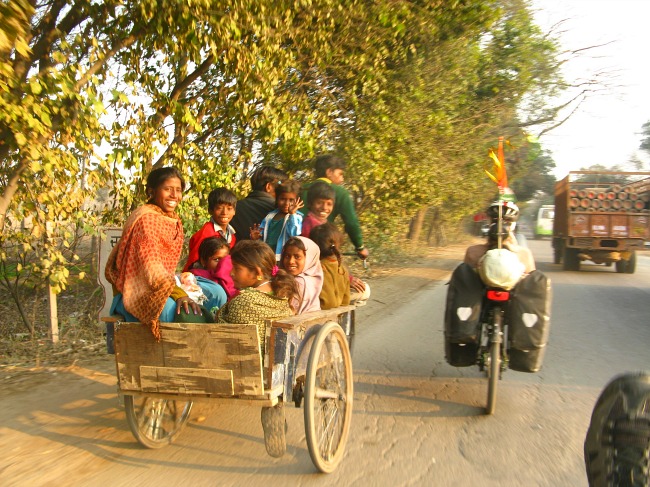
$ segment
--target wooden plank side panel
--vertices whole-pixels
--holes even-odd
[[[256,325],[243,324],[213,324],[161,323],[161,341],[157,343],[148,329],[138,323],[121,324],[116,334],[116,359],[120,389],[125,390],[141,390],[142,386],[140,375],[142,366],[187,369],[199,369],[228,371],[232,373],[233,394],[262,395],[264,391],[262,380],[262,366]],[[201,394],[201,388],[193,393]]]
[[[142,388],[142,392],[173,393],[171,394],[226,395],[230,396],[234,394],[232,371],[220,369],[203,369],[172,367],[161,367],[141,366],[140,373]]]
[[[262,395],[264,391],[262,371],[262,362],[260,350],[259,336],[257,332],[257,326],[252,324],[216,324],[210,326],[212,330],[210,335],[212,342],[216,342],[224,352],[219,366],[233,372],[234,394],[255,395]]]
[[[149,329],[140,323],[122,323],[115,328],[114,343],[118,382],[120,389],[127,391],[141,391],[140,369],[141,365],[160,366],[164,365],[163,349],[161,343],[157,342]]]

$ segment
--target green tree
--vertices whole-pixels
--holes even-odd
[[[538,33],[523,0],[460,0],[397,2],[390,0],[244,0],[236,2],[205,0],[53,0],[0,2],[3,15],[0,33],[0,254],[7,286],[21,287],[20,276],[30,276],[30,283],[63,289],[76,259],[75,243],[79,235],[95,233],[99,222],[120,224],[133,206],[143,202],[142,179],[154,165],[174,164],[183,170],[191,184],[180,213],[189,232],[206,218],[206,194],[215,186],[241,187],[246,173],[257,163],[273,163],[293,172],[310,170],[309,159],[317,152],[336,149],[350,160],[349,180],[365,224],[377,229],[382,241],[402,235],[407,220],[418,210],[443,204],[446,211],[437,213],[450,225],[483,205],[494,188],[483,174],[487,151],[499,135],[507,135],[517,148],[524,137],[518,115],[524,101],[543,100],[544,82],[554,77],[554,43]],[[111,190],[108,206],[102,213],[91,204],[100,189]],[[29,228],[19,223],[29,219]]]
[[[437,224],[456,225],[469,215],[483,208],[494,196],[496,187],[484,175],[489,147],[494,146],[499,136],[504,135],[511,143],[507,155],[508,172],[512,182],[526,178],[535,165],[524,128],[533,125],[532,116],[521,122],[520,111],[524,105],[529,111],[539,109],[545,99],[556,95],[560,77],[556,60],[557,42],[543,34],[534,23],[526,1],[464,3],[448,14],[443,29],[422,36],[419,46],[404,63],[396,64],[390,73],[389,90],[370,100],[360,100],[355,109],[355,119],[338,143],[351,160],[355,187],[362,198],[363,220],[371,227],[393,236],[403,233],[406,221],[416,213],[430,206],[441,206]]]

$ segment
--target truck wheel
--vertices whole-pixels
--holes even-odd
[[[625,272],[629,274],[633,274],[635,272],[636,264],[636,253],[637,252],[633,251],[632,252],[626,266]]]
[[[562,241],[558,239],[554,239],[553,244],[553,254],[554,264],[561,264],[562,262],[563,253],[563,248]]]
[[[622,259],[620,260],[615,262],[616,272],[619,273],[625,273],[627,268],[627,261],[626,261]]]
[[[566,248],[564,252],[564,264],[563,269],[569,271],[580,271],[580,261],[578,255],[578,249],[572,248]]]

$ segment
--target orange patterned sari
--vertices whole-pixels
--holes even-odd
[[[157,205],[147,204],[136,209],[126,221],[120,242],[113,249],[108,259],[105,271],[106,279],[113,284],[122,295],[124,306],[128,312],[135,316],[144,324],[150,328],[156,339],[160,340],[159,317],[175,286],[175,272],[181,253],[184,241],[182,222],[176,213],[164,213]]]

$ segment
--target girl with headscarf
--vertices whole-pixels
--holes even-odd
[[[321,309],[319,297],[323,284],[323,272],[320,260],[320,251],[318,246],[310,239],[302,236],[297,236],[289,239],[284,246],[281,257],[281,264],[283,268],[295,278],[299,292],[298,296],[294,301],[294,306],[297,315],[298,314]]]

